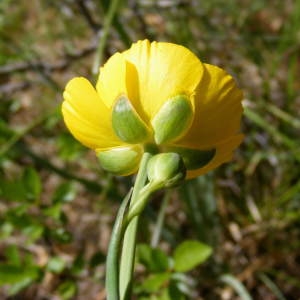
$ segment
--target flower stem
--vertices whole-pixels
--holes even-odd
[[[170,199],[171,197],[171,192],[169,189],[167,192],[166,190],[160,209],[156,224],[154,230],[152,237],[151,243],[151,247],[156,248],[158,245],[160,238],[163,225],[167,207]]]
[[[106,45],[107,40],[111,25],[116,14],[118,6],[119,6],[120,0],[112,0],[108,9],[107,15],[105,16],[105,20],[103,26],[103,27],[96,52],[95,60],[94,63],[92,71],[94,75],[98,74],[99,72],[99,68],[102,63],[102,61],[104,49]]]
[[[124,237],[121,257],[120,264],[120,274],[119,278],[120,294],[120,300],[130,299],[133,272],[135,255],[136,241],[137,225],[138,227],[139,216],[135,216],[131,221],[126,229]],[[147,180],[147,164],[152,155],[148,152],[144,152],[140,165],[139,171],[137,175],[131,199],[130,206],[132,206],[138,199],[139,194],[140,190],[144,187]]]

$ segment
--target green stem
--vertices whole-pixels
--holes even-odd
[[[107,40],[110,28],[117,11],[117,10],[120,0],[112,0],[109,7],[107,15],[105,19],[98,45],[95,59],[92,72],[96,76],[99,72],[99,68],[102,63],[103,54]]]
[[[160,238],[163,225],[166,211],[167,206],[171,197],[171,191],[167,190],[165,194],[163,200],[162,204],[160,208],[159,214],[157,220],[154,230],[151,242],[151,247],[156,248],[158,245]]]
[[[135,216],[131,221],[126,229],[123,242],[121,258],[120,265],[120,275],[119,279],[120,293],[120,300],[130,299],[132,280],[134,264],[136,243],[136,236],[139,216]],[[132,206],[138,199],[139,194],[140,190],[144,187],[147,180],[147,164],[152,155],[146,151],[143,155],[140,165],[139,171],[137,175],[132,195],[130,206]]]

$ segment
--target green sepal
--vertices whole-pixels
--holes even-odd
[[[138,146],[133,147],[121,147],[99,152],[98,151],[97,156],[103,169],[112,173],[116,175],[121,175],[123,176],[131,174],[137,169],[142,155],[142,149]]]
[[[147,173],[149,181],[153,184],[155,183],[159,184],[160,183],[165,187],[172,187],[177,185],[183,182],[185,178],[186,174],[186,168],[182,159],[181,156],[176,153],[170,153],[161,153],[154,156],[149,160],[147,168]]]
[[[145,207],[148,202],[150,196],[159,189],[166,188],[174,187],[179,185],[185,180],[186,174],[186,169],[183,161],[181,157],[176,153],[161,153],[157,154],[150,158],[147,165],[147,174],[149,183],[143,187],[140,191],[136,201],[130,206],[126,221],[127,223],[131,221],[134,217],[141,214]]]
[[[146,141],[150,136],[148,127],[146,125],[135,110],[129,100],[126,96],[120,96],[116,101],[113,108],[112,115],[112,126],[116,135],[123,141],[127,143],[135,144],[136,143],[140,143]]]
[[[163,143],[169,142],[178,138],[190,127],[193,117],[193,112],[190,101],[187,96],[183,95],[179,95],[170,99],[164,103],[160,109],[151,122],[154,130],[154,136],[155,142],[159,145]]]
[[[168,147],[166,151],[170,151],[178,153],[182,158],[187,169],[188,170],[195,170],[205,166],[206,165],[212,160],[215,155],[216,151],[216,149],[204,150],[193,149],[180,147]]]

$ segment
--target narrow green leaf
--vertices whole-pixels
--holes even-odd
[[[244,285],[236,278],[230,274],[225,274],[220,277],[220,281],[221,281],[227,284],[232,287],[242,300],[252,300],[252,298]]]
[[[126,195],[119,209],[114,226],[112,231],[111,238],[109,245],[107,258],[106,263],[106,280],[105,284],[107,293],[107,300],[120,300],[119,291],[119,259],[121,247],[121,243],[123,238],[124,230],[123,226],[123,222],[126,210],[131,196],[132,190]]]
[[[179,245],[175,250],[174,255],[174,269],[178,272],[186,272],[191,270],[208,259],[208,258],[212,253],[212,248],[207,245],[195,240],[187,240]]]
[[[264,284],[271,290],[278,300],[286,300],[286,299],[278,287],[266,274],[262,273],[258,275],[260,276],[259,277]]]

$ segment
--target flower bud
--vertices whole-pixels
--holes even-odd
[[[142,153],[142,149],[137,146],[135,147],[121,147],[103,151],[97,153],[97,156],[103,169],[117,175],[122,175],[124,176],[133,173],[138,168]]]
[[[115,134],[123,141],[127,143],[131,143],[133,144],[142,142],[146,141],[149,137],[149,130],[146,125],[137,113],[132,105],[129,100],[126,96],[120,96],[116,101],[113,108],[112,117],[112,124]]]
[[[153,186],[157,186],[157,188],[167,187],[171,187],[179,185],[180,183],[184,181],[186,174],[186,169],[183,161],[181,157],[177,153],[173,153],[161,153],[154,156],[149,160],[147,170],[148,179]]]
[[[217,149],[201,150],[194,149],[179,147],[168,147],[167,150],[170,151],[178,153],[182,158],[187,169],[188,170],[195,170],[205,166],[206,165],[212,160],[215,155]]]
[[[151,122],[154,130],[154,137],[155,141],[158,145],[164,143],[168,142],[173,141],[183,135],[190,126],[193,118],[193,112],[190,101],[185,95],[179,95],[170,99],[164,103],[160,109]]]

